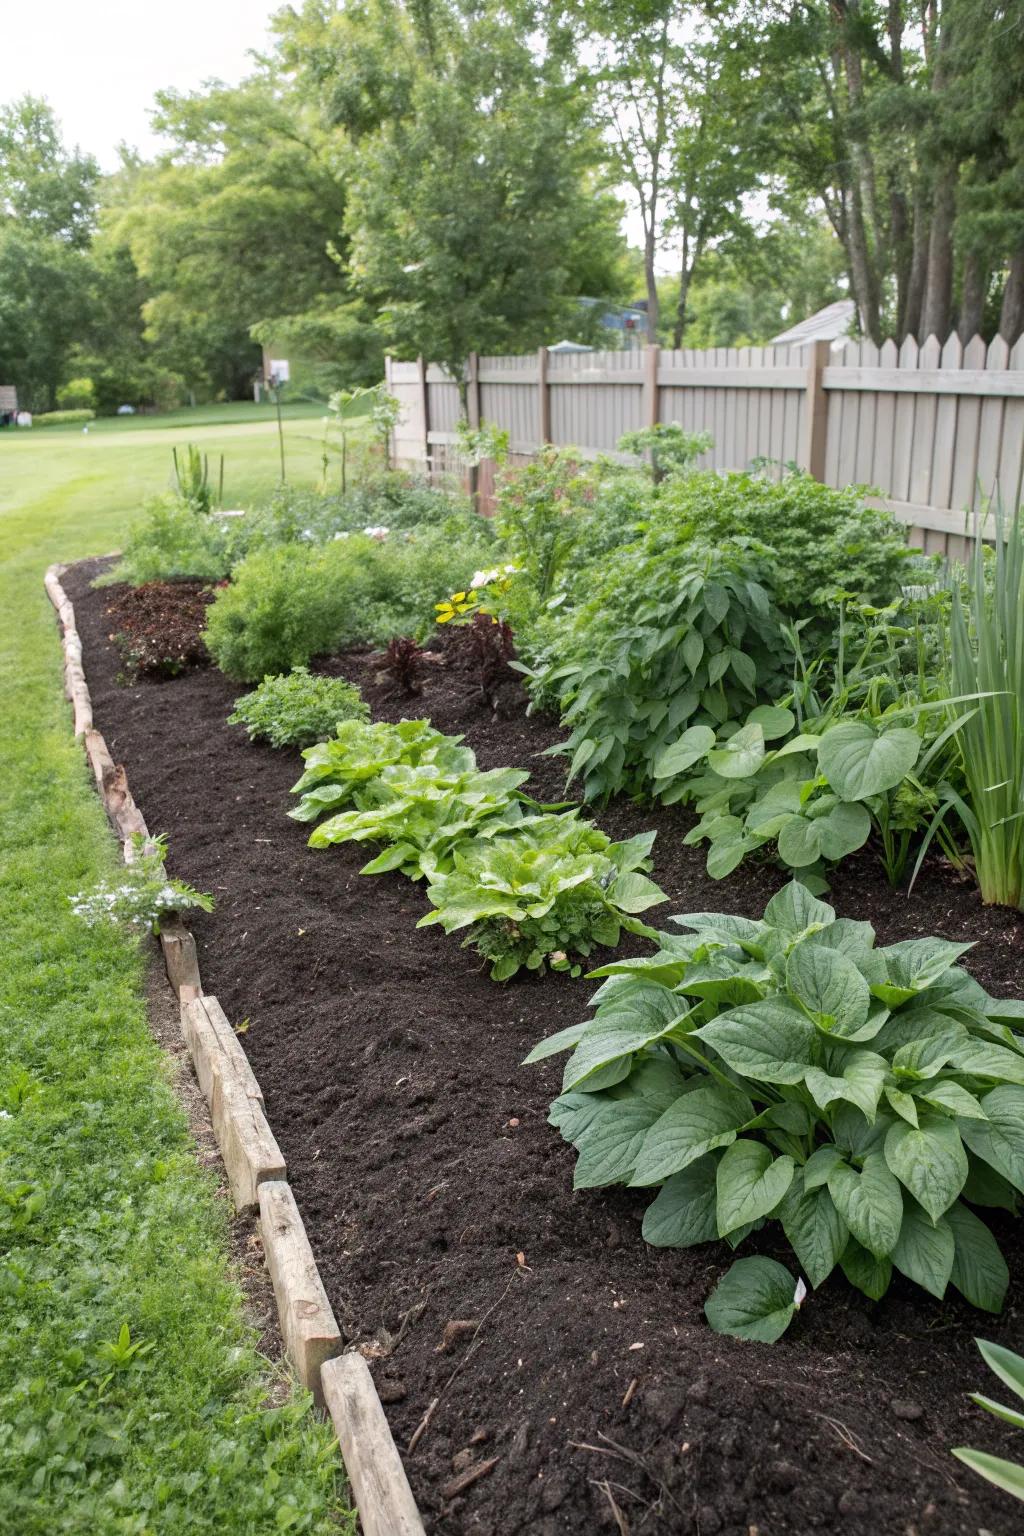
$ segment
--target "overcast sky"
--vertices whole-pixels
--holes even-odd
[[[156,90],[166,87],[188,90],[213,77],[234,84],[249,71],[248,50],[264,48],[268,40],[267,19],[279,6],[272,0],[112,0],[3,0],[0,24],[0,104],[28,93],[47,98],[61,121],[65,140],[95,154],[104,169],[116,168],[116,145],[121,139],[148,155],[159,145],[148,122]]]

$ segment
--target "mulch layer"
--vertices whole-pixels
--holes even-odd
[[[592,984],[557,975],[493,985],[475,956],[436,928],[415,929],[427,905],[421,888],[398,875],[359,877],[365,848],[307,849],[307,829],[285,818],[300,757],[249,743],[242,728],[225,725],[238,690],[212,668],[125,688],[107,614],[113,592],[90,592],[93,562],[63,578],[78,615],[96,719],[152,830],[169,834],[173,872],[217,896],[217,913],[193,920],[205,988],[217,994],[253,1063],[330,1299],[346,1338],[367,1353],[428,1529],[446,1536],[623,1532],[793,1536],[826,1529],[862,1536],[1011,1536],[1019,1507],[956,1463],[948,1449],[960,1443],[1019,1457],[1012,1433],[968,1402],[969,1390],[993,1390],[973,1336],[1024,1344],[1021,1225],[996,1212],[992,1224],[1015,1277],[1001,1318],[976,1313],[953,1293],[940,1304],[898,1277],[880,1305],[854,1293],[838,1272],[808,1300],[784,1339],[770,1347],[730,1341],[709,1331],[702,1304],[732,1257],[721,1244],[686,1252],[650,1250],[639,1238],[646,1195],[622,1190],[572,1192],[573,1153],[545,1120],[561,1064],[519,1065],[536,1040],[586,1015]],[[978,942],[965,963],[994,994],[1024,995],[1024,916],[982,906],[973,888],[937,860],[926,867],[912,895],[890,891],[868,851],[841,866],[830,898],[841,914],[873,921],[881,943],[930,934]],[[487,706],[458,657],[423,665],[423,694],[408,703],[377,681],[374,657],[348,654],[323,665],[361,684],[376,719],[426,714],[443,731],[464,732],[484,768],[513,764],[531,769],[533,793],[556,799],[562,790],[560,761],[537,755],[557,736],[553,723],[526,716],[521,694]],[[597,818],[615,836],[657,827],[655,876],[671,898],[663,912],[717,908],[756,916],[783,877],[768,866],[710,882],[701,851],[682,846],[685,813],[615,803]],[[761,1250],[789,1257],[762,1234]]]
[[[214,595],[213,589],[200,581],[148,582],[136,588],[118,586],[106,592],[104,610],[110,638],[119,650],[126,679],[158,678],[175,676],[192,667],[207,664],[209,657],[202,635],[206,624],[206,611]]]

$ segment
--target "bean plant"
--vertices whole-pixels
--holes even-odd
[[[734,1249],[771,1220],[779,1223],[812,1287],[819,1287],[838,1265],[852,1285],[876,1301],[885,1294],[895,1269],[939,1299],[950,1284],[975,1306],[995,1313],[1002,1309],[1008,1268],[978,1208],[1017,1209],[1024,1173],[1024,1003],[992,999],[956,962],[971,946],[928,937],[877,948],[870,924],[842,918],[795,880],[769,901],[761,921],[702,911],[674,918],[684,934],[662,934],[656,955],[602,966],[593,1019],[566,1028],[534,1048],[528,1062],[571,1050],[550,1119],[577,1149],[576,1188],[621,1184],[658,1191],[644,1216],[643,1235],[652,1245],[686,1247],[723,1238]],[[778,1301],[778,1280],[764,1293]]]

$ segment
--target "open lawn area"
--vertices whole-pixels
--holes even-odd
[[[270,492],[279,475],[276,427],[270,422],[196,428],[194,417],[185,428],[133,421],[95,431],[0,434],[0,822],[0,920],[4,957],[0,972],[0,1529],[14,1533],[237,1533],[336,1530],[347,1524],[332,1437],[314,1418],[303,1394],[283,1395],[273,1369],[255,1353],[228,1265],[224,1204],[196,1160],[182,1109],[168,1084],[166,1059],[149,1034],[142,998],[144,960],[120,927],[89,928],[71,914],[69,897],[116,871],[119,858],[62,696],[59,636],[41,581],[47,564],[115,548],[144,497],[167,486],[171,443],[191,441],[227,459],[226,489],[233,500]],[[311,486],[319,469],[318,423],[291,420],[286,424],[288,474]]]

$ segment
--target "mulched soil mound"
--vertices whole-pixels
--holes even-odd
[[[207,610],[215,595],[214,589],[200,581],[149,582],[137,588],[123,587],[112,588],[106,596],[105,612],[110,638],[118,648],[126,678],[133,680],[148,678],[153,680],[175,676],[189,668],[208,664],[210,659],[202,635],[206,624]]]
[[[204,982],[234,1020],[259,1079],[331,1301],[347,1338],[368,1355],[402,1453],[428,1417],[406,1466],[429,1530],[449,1536],[489,1533],[695,1532],[695,1536],[800,1536],[815,1530],[898,1536],[1007,1536],[1020,1526],[1015,1504],[958,1465],[948,1448],[965,1443],[1013,1456],[1015,1435],[971,1405],[966,1392],[993,1388],[972,1341],[976,1334],[1021,1347],[1022,1231],[1004,1215],[991,1221],[1015,1276],[1000,1319],[977,1314],[952,1293],[940,1304],[898,1277],[881,1305],[861,1297],[837,1274],[809,1299],[785,1338],[772,1347],[740,1344],[711,1333],[702,1305],[731,1256],[717,1243],[687,1253],[651,1250],[639,1238],[646,1195],[622,1190],[572,1192],[573,1153],[545,1121],[561,1064],[519,1065],[536,1040],[584,1016],[592,985],[558,975],[494,986],[473,955],[437,929],[415,929],[427,905],[421,889],[398,875],[359,877],[365,849],[308,850],[305,829],[285,817],[299,755],[253,745],[225,721],[238,690],[211,669],[157,686],[119,687],[105,594],[88,591],[95,564],[69,572],[97,720],[153,831],[169,833],[173,871],[217,896],[217,913],[194,921]],[[966,964],[994,994],[1024,994],[1024,917],[981,905],[972,887],[934,861],[911,894],[889,891],[868,852],[844,863],[830,897],[841,913],[874,921],[882,943],[928,934],[978,941]],[[482,700],[459,650],[423,665],[423,694],[409,704],[373,680],[380,660],[358,654],[332,659],[324,668],[360,683],[377,719],[427,714],[441,730],[464,733],[484,768],[513,763],[531,769],[533,792],[553,798],[562,792],[560,761],[539,755],[557,732],[505,696],[499,716]],[[598,819],[614,835],[658,827],[655,875],[671,898],[664,912],[718,908],[757,916],[782,876],[766,867],[710,882],[700,852],[682,846],[683,813],[614,803]]]

